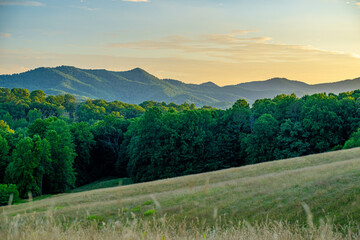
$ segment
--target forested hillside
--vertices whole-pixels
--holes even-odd
[[[221,110],[210,107],[196,108],[194,104],[169,104],[149,101],[136,105],[123,103],[119,101],[91,100],[79,102],[71,95],[47,95],[41,90],[29,91],[25,89],[15,89],[0,88],[0,183],[9,185],[0,185],[3,193],[9,194],[18,190],[20,197],[26,197],[29,191],[35,196],[43,194],[64,192],[76,186],[80,186],[100,178],[110,176],[131,177],[134,182],[141,182],[215,170],[256,163],[360,146],[360,90],[337,94],[316,94],[299,98],[295,94],[287,95],[283,94],[270,99],[259,99],[250,107],[246,100],[240,99],[228,110]],[[9,197],[0,197],[3,205],[7,203]]]
[[[11,88],[25,88],[30,91],[37,90],[43,90],[45,93],[54,95],[61,94],[70,94],[74,96],[79,100],[92,99],[103,99],[107,101],[120,101],[133,104],[139,104],[150,99],[159,102],[172,102],[179,104],[186,102],[190,104],[193,103],[197,106],[207,105],[223,109],[230,108],[237,99],[244,99],[251,104],[255,102],[255,100],[265,98],[272,98],[280,94],[289,94],[294,93],[299,97],[320,92],[333,93],[337,94],[341,92],[349,91],[360,89],[360,78],[344,81],[332,83],[310,85],[302,82],[289,80],[285,78],[275,78],[263,81],[244,83],[221,87],[211,82],[207,82],[202,84],[187,84],[180,81],[169,79],[160,79],[139,68],[128,71],[119,72],[103,70],[104,69],[95,70],[81,69],[68,66],[63,66],[54,68],[39,68],[19,74],[7,75],[0,75],[0,87]]]

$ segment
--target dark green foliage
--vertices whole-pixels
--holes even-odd
[[[50,148],[48,143],[46,139],[42,140],[39,135],[35,135],[33,138],[27,137],[20,140],[16,146],[12,153],[11,160],[6,170],[6,178],[7,182],[16,184],[19,189],[20,196],[25,197],[27,196],[28,192],[31,192],[33,196],[37,196],[42,194],[43,176],[50,165]]]
[[[46,132],[48,127],[50,123],[49,120],[45,120],[37,119],[35,121],[31,123],[28,127],[27,133],[31,136],[34,136],[36,134],[40,135],[41,137],[45,137]]]
[[[240,100],[235,103],[232,108],[226,111],[212,109],[211,111],[184,111],[177,113],[173,110],[166,112],[161,111],[163,105],[156,105],[157,108],[149,108],[140,120],[132,121],[126,134],[126,141],[127,156],[129,160],[128,171],[135,182],[145,181],[219,169],[247,164],[300,156],[308,154],[333,150],[343,145],[353,131],[358,128],[360,122],[358,109],[360,105],[353,96],[356,92],[351,92],[337,96],[333,94],[317,94],[299,99],[294,95],[280,95],[272,99],[259,99],[251,109],[245,100]],[[151,102],[146,102],[145,108],[155,105]]]
[[[75,116],[75,112],[77,104],[76,102],[76,98],[73,96],[69,94],[65,94],[64,97],[64,101],[63,106],[64,106],[66,111],[69,113],[69,116],[72,120]]]
[[[259,99],[250,107],[249,103],[243,99],[238,100],[228,110],[221,110],[208,106],[197,109],[194,104],[181,104],[147,101],[137,105],[123,103],[119,101],[109,102],[100,99],[77,102],[73,95],[46,96],[42,91],[29,92],[25,90],[0,88],[0,183],[14,183],[18,185],[20,194],[23,198],[29,190],[35,195],[64,192],[76,186],[80,186],[104,178],[123,178],[130,177],[135,182],[141,182],[209,171],[280,159],[302,156],[308,154],[360,146],[359,142],[360,114],[360,91],[346,92],[339,94],[316,94],[299,98],[294,94],[289,95],[281,94],[272,99]],[[150,83],[158,80],[138,69],[136,75],[139,82],[144,75]],[[218,88],[208,83],[207,87]],[[96,74],[106,75],[105,71]],[[78,74],[84,74],[73,69]],[[281,80],[281,84],[287,83]]]
[[[75,146],[73,142],[73,137],[71,134],[69,125],[63,120],[54,119],[50,123],[48,127],[46,132],[45,137],[49,143],[50,147],[51,156],[52,162],[51,167],[49,173],[45,175],[44,190],[49,193],[56,193],[63,192],[74,187],[75,185],[75,172],[73,168],[74,160],[77,154],[75,152]]]
[[[33,123],[34,121],[38,119],[42,119],[42,113],[38,110],[36,108],[34,109],[29,111],[27,115],[27,119],[29,123]]]
[[[78,123],[74,123],[70,126],[70,130],[74,140],[76,156],[73,167],[74,167],[76,174],[76,186],[80,186],[90,182],[92,178],[89,170],[91,167],[90,157],[91,158],[90,152],[95,144],[94,137],[91,131],[90,124],[83,122]]]
[[[276,142],[277,140],[277,147],[274,152],[274,159],[283,159],[301,156],[305,154],[309,151],[309,147],[310,147],[309,143],[305,142],[305,138],[304,131],[302,127],[300,122],[293,123],[289,118],[280,126],[280,132],[277,137]]]
[[[126,149],[123,145],[125,134],[129,126],[130,122],[121,117],[117,117],[113,115],[109,115],[102,121],[97,122],[92,128],[92,132],[96,143],[91,153],[92,159],[92,168],[90,168],[90,172],[95,178],[95,179],[107,176],[116,176],[123,177],[127,176],[126,168],[128,161],[126,157]]]
[[[356,147],[360,147],[360,128],[356,131],[358,132],[354,132],[351,136],[350,139],[345,142],[343,149],[348,149]]]
[[[216,134],[217,138],[216,140],[216,144],[218,148],[219,157],[225,160],[226,166],[230,167],[239,166],[245,164],[246,154],[245,139],[247,135],[251,133],[251,129],[253,128],[253,120],[250,108],[248,103],[245,100],[241,99],[234,104],[232,108],[228,110],[219,116],[217,121]]]
[[[339,102],[335,96],[328,96],[324,94],[316,94],[307,97],[304,102],[301,114],[302,124],[305,134],[310,145],[310,152],[315,153],[323,152],[329,150],[335,146],[341,144],[346,140],[343,137],[344,120],[339,113],[340,109],[339,106]]]
[[[8,124],[8,125],[12,126],[14,123],[13,117],[11,115],[8,111],[2,110],[1,111],[0,116],[0,120],[2,120]]]
[[[138,121],[133,123],[133,128],[128,131],[133,134],[133,138],[131,138],[127,153],[130,160],[128,168],[130,175],[136,182],[143,181],[147,181],[160,178],[160,171],[159,166],[162,160],[162,156],[159,154],[160,152],[163,141],[166,138],[162,138],[163,132],[161,121],[162,113],[159,108],[155,107],[146,111],[142,118]],[[141,166],[148,166],[144,167]]]
[[[220,169],[228,166],[232,159],[222,157],[216,136],[217,126],[217,116],[216,111],[202,110],[188,110],[180,113],[170,112],[164,114],[156,107],[147,110],[143,117],[137,121],[132,122],[127,133],[128,140],[127,153],[129,159],[128,170],[130,175],[135,182],[144,181],[148,181],[161,178],[165,178]]]
[[[263,114],[255,121],[253,129],[253,133],[247,137],[246,142],[247,147],[246,151],[248,158],[248,163],[257,163],[262,162],[269,161],[274,159],[273,155],[277,144],[276,137],[279,131],[279,122],[270,114]]]
[[[5,172],[6,168],[10,161],[10,157],[8,156],[9,152],[10,149],[6,138],[5,138],[0,135],[0,183],[3,183],[4,181]]]
[[[16,202],[19,198],[19,193],[17,189],[17,186],[13,184],[0,184],[0,206],[7,205],[8,205],[10,198],[12,198],[12,202]]]

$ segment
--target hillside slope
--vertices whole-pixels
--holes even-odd
[[[302,82],[289,80],[284,78],[274,78],[269,80],[245,83],[221,87],[211,82],[200,84],[187,84],[180,81],[169,79],[160,79],[139,68],[128,71],[119,72],[103,70],[89,70],[66,66],[52,68],[39,68],[18,74],[8,75],[0,75],[0,87],[13,88],[26,88],[30,91],[40,89],[45,91],[45,93],[54,95],[59,94],[69,93],[81,100],[88,98],[97,99],[103,99],[109,101],[118,100],[124,102],[136,104],[149,100],[170,102],[181,104],[185,102],[194,103],[199,107],[205,105],[209,105],[220,108],[226,108],[231,106],[237,100],[242,98],[251,103],[257,99],[266,98],[270,98],[283,93],[288,94],[295,93],[300,97],[306,94],[310,94],[318,92],[331,92],[336,93],[358,89],[360,88],[360,78],[351,80],[326,84],[310,85]]]
[[[302,204],[305,203],[310,207],[316,223],[321,219],[330,218],[337,224],[348,225],[350,219],[356,221],[360,219],[360,158],[360,148],[326,153],[242,167],[145,183],[96,190],[78,193],[61,194],[45,199],[28,203],[0,208],[4,216],[36,212],[40,214],[51,212],[56,216],[63,216],[73,219],[86,219],[89,215],[98,217],[106,220],[126,218],[134,215],[143,217],[146,211],[154,209],[158,217],[165,214],[169,217],[180,220],[185,218],[189,221],[194,220],[198,217],[209,222],[220,216],[225,220],[231,220],[264,221],[266,217],[271,220],[284,220],[302,223],[306,222],[306,216]]]

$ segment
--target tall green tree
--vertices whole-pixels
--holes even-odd
[[[33,136],[37,134],[41,136],[43,138],[45,137],[48,127],[50,124],[50,123],[49,119],[45,120],[39,119],[37,119],[29,125],[27,131],[28,135],[32,137]]]
[[[5,171],[10,161],[8,154],[10,149],[6,138],[2,137],[1,133],[0,136],[0,183],[4,183],[4,181]]]
[[[249,105],[244,99],[240,99],[234,104],[232,108],[228,110],[221,116],[217,120],[218,125],[216,130],[217,140],[217,144],[220,148],[219,153],[222,159],[226,159],[227,164],[232,167],[239,166],[245,164],[246,154],[244,144],[244,140],[249,133],[250,135],[253,125],[251,115],[251,110]]]
[[[34,121],[38,119],[42,119],[42,115],[41,111],[40,111],[35,108],[35,109],[29,111],[27,115],[27,119],[29,123],[33,123]]]
[[[316,153],[323,152],[329,150],[338,145],[342,145],[345,140],[343,137],[342,132],[345,126],[344,124],[344,120],[338,115],[337,111],[339,103],[336,97],[332,95],[328,96],[324,94],[314,94],[314,95],[307,97],[301,112],[302,124],[305,134],[307,137],[306,141],[310,144],[309,153]]]
[[[75,146],[73,142],[73,138],[71,134],[70,129],[67,123],[62,120],[54,119],[50,123],[47,129],[45,136],[50,146],[51,157],[52,161],[51,168],[48,174],[45,175],[44,187],[47,192],[51,193],[55,193],[64,192],[74,187],[75,185],[75,172],[73,168],[74,160],[76,156],[75,150]]]
[[[77,105],[75,97],[69,94],[65,94],[64,97],[64,101],[63,105],[68,113],[70,118],[73,119],[74,119],[75,115],[76,105]]]
[[[22,197],[26,197],[27,193],[30,192],[35,196],[42,194],[42,186],[43,176],[50,162],[50,152],[49,146],[46,140],[41,140],[40,135],[35,135],[34,138],[26,137],[20,140],[16,147],[12,153],[12,160],[8,166],[6,170],[6,177],[8,182],[16,184],[19,188],[19,192]]]
[[[72,135],[74,140],[76,156],[73,167],[76,173],[76,186],[84,185],[84,184],[88,183],[92,180],[91,173],[90,168],[91,170],[91,151],[96,142],[94,141],[94,137],[91,131],[90,124],[83,122],[75,123],[71,124],[70,129]]]
[[[46,96],[46,94],[41,90],[35,90],[30,93],[30,98],[32,102],[36,102],[40,103],[45,102]]]
[[[277,144],[277,135],[279,131],[279,122],[270,114],[264,114],[255,121],[254,125],[253,134],[248,135],[246,145],[247,143],[246,153],[247,151],[247,163],[255,163],[269,161],[274,159],[274,151]]]
[[[280,131],[277,137],[277,145],[274,151],[274,155],[275,159],[282,159],[296,157],[301,156],[309,151],[310,144],[305,141],[306,136],[300,122],[293,123],[289,118],[280,126]]]
[[[126,157],[126,147],[123,147],[125,136],[129,126],[129,121],[121,117],[117,117],[113,115],[108,115],[104,120],[96,122],[93,127],[92,130],[96,144],[91,152],[92,156],[92,160],[93,168],[92,175],[98,178],[106,176],[114,176],[123,177],[127,176],[126,167],[127,169],[128,160]]]
[[[149,109],[148,109],[139,121],[134,123],[129,131],[134,135],[131,138],[130,143],[127,150],[127,154],[129,155],[129,162],[128,169],[129,173],[133,180],[137,182],[153,180],[159,177],[159,169],[157,168],[158,164],[161,160],[156,153],[161,149],[161,138],[159,138],[159,134],[162,130],[162,123],[161,119],[162,117],[162,113],[158,107],[154,107]]]

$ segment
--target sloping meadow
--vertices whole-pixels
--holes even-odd
[[[360,148],[339,151],[224,170],[157,181],[76,193],[61,194],[40,200],[1,208],[0,239],[112,239],[116,238],[127,239],[352,239],[359,239],[360,195]]]

